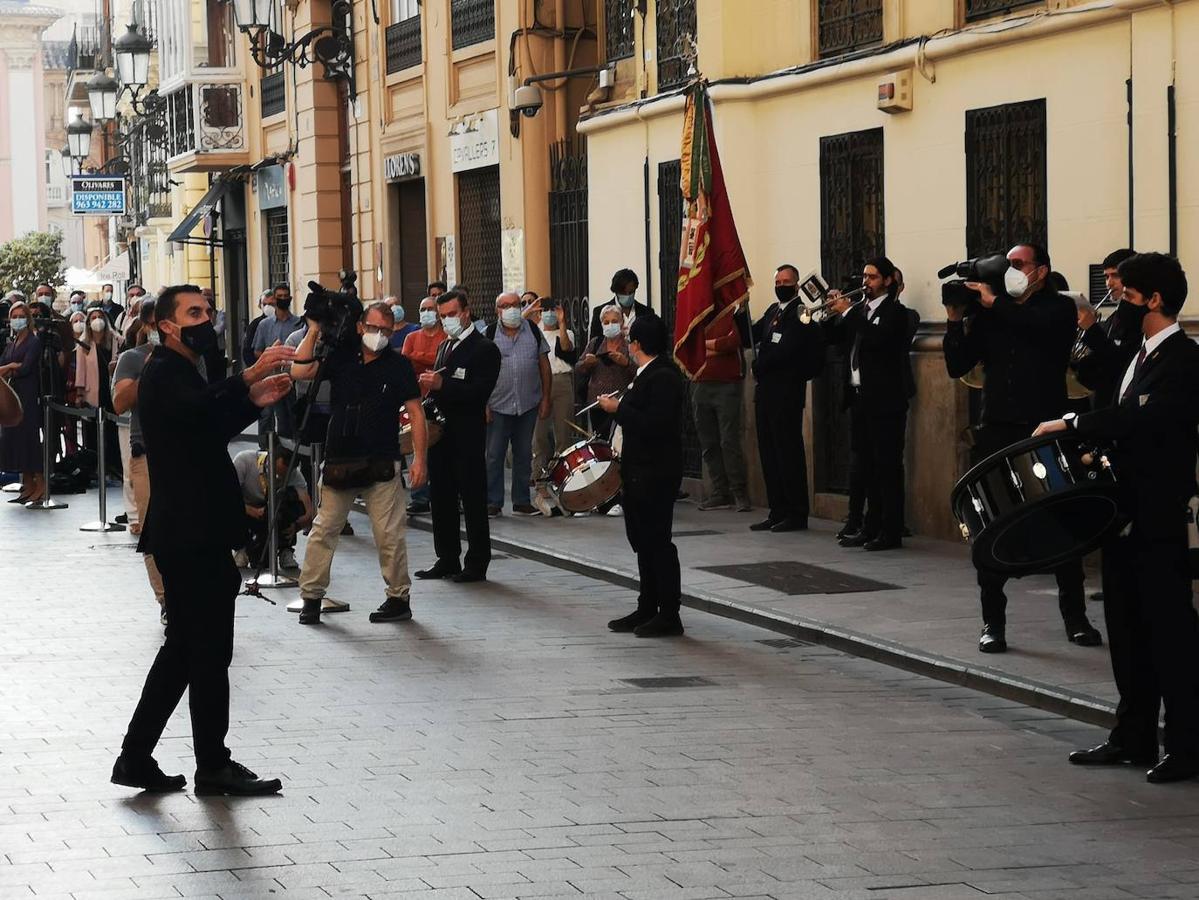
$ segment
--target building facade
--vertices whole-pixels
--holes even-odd
[[[751,307],[760,314],[772,300],[772,272],[783,262],[819,272],[836,287],[870,256],[884,252],[904,271],[905,299],[924,319],[913,355],[918,385],[908,437],[908,525],[920,534],[954,536],[947,497],[968,456],[963,431],[976,413],[977,396],[947,377],[939,348],[945,320],[936,271],[947,264],[1031,238],[1047,244],[1055,266],[1077,290],[1103,295],[1097,264],[1114,248],[1173,251],[1196,271],[1199,234],[1199,62],[1183,49],[1199,45],[1199,2],[950,0],[847,2],[835,0],[743,0],[735,4],[701,0],[601,0],[598,13],[608,25],[602,45],[616,72],[610,97],[588,110],[579,127],[587,141],[591,294],[599,295],[613,269],[642,262],[652,304],[671,317],[681,216],[678,168],[683,100],[678,94],[692,69],[710,80],[721,157],[742,242],[757,283]],[[809,457],[818,514],[841,515],[848,483],[848,432],[838,388],[844,360],[834,353],[813,388],[807,415],[813,450]]]

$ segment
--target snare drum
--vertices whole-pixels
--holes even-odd
[[[960,479],[951,492],[951,506],[965,539],[972,541],[973,562],[980,569],[1012,577],[1047,571],[1091,551],[1128,521],[1119,507],[1117,477],[1109,456],[1082,443],[1079,439],[1060,432],[1020,441],[982,460]]]
[[[569,512],[580,513],[592,510],[613,499],[621,491],[621,479],[619,463],[610,445],[605,441],[595,439],[577,443],[563,451],[549,464],[548,481],[558,500],[560,507]]]
[[[445,423],[444,415],[430,398],[421,402],[425,413],[427,433],[427,446],[431,448],[436,444],[442,435]],[[412,425],[411,418],[406,407],[401,409],[399,420],[399,436],[401,453],[406,456],[413,454]]]

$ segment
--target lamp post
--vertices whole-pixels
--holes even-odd
[[[148,83],[150,56],[153,46],[152,42],[139,31],[137,25],[131,22],[127,26],[126,32],[116,39],[113,44],[117,74],[121,83],[135,94]]]
[[[91,77],[88,81],[86,87],[88,98],[93,120],[103,123],[116,117],[116,105],[121,89],[120,83],[112,76],[101,70]]]
[[[69,156],[82,167],[82,162],[90,156],[93,124],[89,121],[79,117],[70,122],[66,128]]]
[[[272,0],[225,0],[233,5],[235,18],[239,31],[248,36],[251,56],[259,67],[270,71],[286,61],[302,69],[316,61],[322,62],[325,78],[329,80],[346,80],[351,98],[356,97],[353,51],[353,0],[333,0],[331,5],[332,25],[321,25],[288,42],[280,32],[280,25],[275,16],[276,3]]]

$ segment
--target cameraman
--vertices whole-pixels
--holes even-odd
[[[1008,266],[1001,286],[967,280],[966,287],[977,293],[979,308],[967,318],[967,306],[946,305],[948,323],[943,348],[949,376],[960,379],[981,362],[985,373],[981,412],[971,451],[972,465],[1012,444],[1028,438],[1040,422],[1056,419],[1067,409],[1066,371],[1077,328],[1077,313],[1073,301],[1062,296],[1046,283],[1052,268],[1044,246],[1022,242],[1007,253]],[[1084,646],[1100,646],[1103,638],[1086,617],[1083,566],[1080,559],[1065,563],[1054,572],[1059,587],[1059,606],[1069,641]],[[978,649],[986,654],[1006,652],[1006,577],[979,570],[977,575],[984,623]]]
[[[357,340],[343,339],[330,348],[325,366],[331,389],[331,413],[326,444],[326,459],[317,515],[309,535],[300,578],[302,605],[300,624],[318,624],[337,542],[356,496],[364,498],[378,552],[380,568],[386,585],[386,600],[370,617],[371,622],[411,620],[410,585],[405,536],[405,505],[402,480],[394,462],[400,458],[399,414],[404,407],[411,417],[414,451],[410,475],[411,488],[418,488],[426,481],[426,424],[416,379],[409,361],[389,346],[396,322],[389,306],[383,303],[372,303],[356,326]],[[308,316],[308,331],[297,350],[291,377],[301,381],[315,378],[322,323]]]

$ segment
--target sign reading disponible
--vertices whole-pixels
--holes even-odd
[[[120,176],[83,175],[71,177],[71,210],[74,215],[123,215],[126,209],[125,202],[125,178]]]

